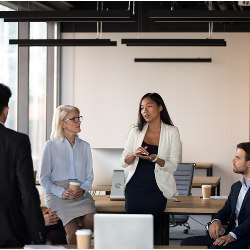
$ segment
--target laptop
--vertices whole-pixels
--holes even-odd
[[[94,214],[94,230],[95,228],[94,237],[94,248],[97,249],[153,249],[153,216],[150,214]]]

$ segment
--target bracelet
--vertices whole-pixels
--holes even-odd
[[[151,162],[153,162],[153,163],[157,161],[158,158],[156,154],[155,157]]]

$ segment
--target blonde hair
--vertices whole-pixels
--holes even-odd
[[[68,105],[60,105],[56,110],[53,117],[52,124],[52,129],[50,137],[51,139],[55,139],[57,140],[64,137],[64,131],[60,123],[63,121],[69,112],[74,111],[78,112],[80,115],[80,110],[76,107]]]

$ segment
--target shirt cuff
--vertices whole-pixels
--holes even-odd
[[[232,232],[229,232],[229,236],[230,235],[236,240],[237,240],[237,236]]]

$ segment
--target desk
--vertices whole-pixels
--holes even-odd
[[[207,171],[207,176],[212,176],[213,174],[213,164],[211,163],[196,163],[196,164],[195,168],[198,169],[206,169]]]
[[[198,214],[202,215],[203,214],[212,215],[217,213],[225,204],[225,200],[216,200],[212,199],[204,200],[198,196],[177,196],[176,198],[181,202],[176,202],[172,199],[168,200],[166,209],[165,209],[161,227],[161,245],[169,245],[169,214]],[[97,212],[106,213],[125,213],[125,201],[110,201],[109,196],[99,195],[95,195],[97,196],[93,196]]]
[[[212,186],[212,190],[211,195],[215,195],[215,190],[217,187],[217,194],[219,197],[220,193],[220,181],[221,177],[201,176],[195,176],[193,177],[192,186],[194,188],[201,188],[201,185],[210,185]]]

